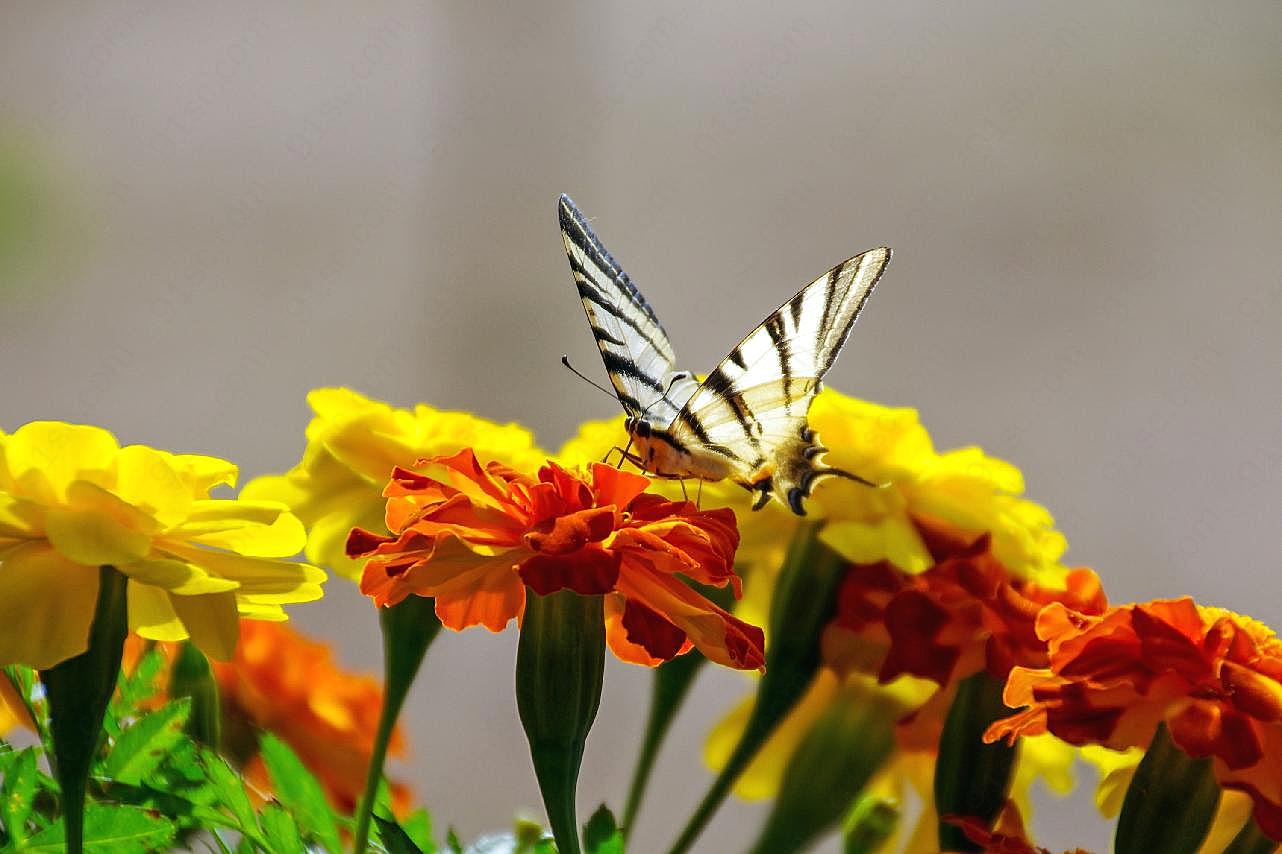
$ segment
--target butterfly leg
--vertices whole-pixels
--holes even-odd
[[[683,499],[688,502],[689,500],[684,478],[679,480],[679,481],[683,495]]]
[[[701,477],[699,481],[696,498],[696,509],[701,509],[701,497],[703,480]]]

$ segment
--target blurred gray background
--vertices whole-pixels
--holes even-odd
[[[656,307],[689,368],[706,370],[773,307],[840,259],[886,242],[897,255],[829,384],[883,403],[917,406],[940,448],[975,443],[1023,468],[1031,495],[1051,508],[1070,540],[1069,561],[1097,567],[1114,602],[1188,594],[1282,625],[1279,518],[1282,501],[1282,4],[1114,4],[416,3],[351,4],[200,3],[80,6],[4,3],[0,17],[0,359],[0,428],[43,417],[104,424],[126,441],[229,457],[249,476],[288,468],[301,454],[308,388],[342,383],[402,405],[420,400],[530,425],[553,450],[582,419],[612,414],[613,405],[557,366],[562,352],[597,374],[596,352],[570,281],[553,210],[558,192],[571,193]],[[453,822],[465,836],[507,825],[513,807],[540,805],[510,695],[514,637],[477,630],[438,641],[405,717],[414,757],[402,770],[443,825]],[[637,836],[638,852],[666,844],[709,779],[698,758],[704,732],[746,688],[738,675],[707,672],[663,757]],[[613,664],[584,770],[583,808],[622,801],[644,710],[647,673]],[[376,623],[348,583],[332,581],[326,601],[294,611],[300,625],[337,641],[346,664],[377,668]],[[1045,799],[1033,823],[1042,845],[1108,847],[1085,793],[1066,804]],[[762,808],[733,802],[719,816],[705,851],[734,850],[753,836]]]

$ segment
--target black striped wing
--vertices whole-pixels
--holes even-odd
[[[597,237],[570,198],[562,194],[559,203],[559,220],[573,277],[611,382],[626,413],[635,416],[644,414],[655,423],[669,423],[698,386],[688,373],[672,371],[675,358],[670,342],[651,307]]]
[[[818,452],[806,420],[810,404],[891,257],[891,249],[883,247],[854,256],[801,290],[740,342],[697,389],[666,431],[684,447],[703,447],[730,457],[740,480],[782,499],[800,513],[800,503],[817,474],[836,471],[824,468],[814,459]]]

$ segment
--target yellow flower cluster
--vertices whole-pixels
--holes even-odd
[[[826,389],[816,397],[808,417],[822,444],[832,450],[822,458],[825,463],[887,486],[878,490],[840,478],[821,479],[806,507],[810,518],[823,521],[820,539],[853,563],[874,563],[885,560],[908,572],[918,573],[934,563],[914,521],[916,517],[946,523],[952,529],[976,535],[991,533],[993,554],[1014,574],[1050,587],[1062,586],[1065,569],[1059,561],[1067,545],[1048,510],[1024,497],[1023,477],[1017,468],[972,446],[938,453],[914,409],[880,406]],[[749,623],[766,626],[774,578],[799,519],[775,501],[756,512],[750,511],[751,495],[731,482],[687,486],[690,491],[701,489],[703,506],[730,506],[736,511],[742,539],[736,562],[746,578],[745,599],[735,612]],[[585,422],[577,435],[562,447],[557,457],[569,466],[601,460],[610,449],[626,442],[622,418]],[[660,489],[679,496],[681,484],[668,483]]]
[[[284,474],[259,477],[247,484],[241,496],[248,499],[282,501],[308,526],[306,557],[352,580],[359,580],[362,562],[349,559],[344,550],[350,529],[385,530],[383,489],[395,465],[412,466],[418,459],[454,453],[467,446],[474,449],[479,459],[500,461],[517,468],[541,465],[547,456],[535,446],[531,432],[516,424],[499,425],[463,412],[438,410],[421,403],[412,410],[397,409],[346,388],[320,388],[307,395],[315,415],[306,430],[307,447],[300,463]]]
[[[320,598],[323,570],[281,559],[297,554],[305,540],[304,528],[283,503],[209,498],[211,488],[234,484],[237,471],[233,464],[214,457],[174,454],[139,445],[121,447],[113,435],[102,428],[58,422],[31,422],[10,435],[0,434],[0,626],[0,662],[47,667],[85,651],[98,590],[100,566],[109,565],[127,576],[129,627],[144,637],[160,640],[191,639],[212,657],[229,658],[236,644],[239,616],[283,621],[281,605]]]

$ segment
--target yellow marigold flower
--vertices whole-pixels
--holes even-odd
[[[815,398],[808,418],[828,452],[823,461],[887,487],[877,490],[839,478],[821,479],[806,507],[810,516],[826,522],[819,538],[853,563],[872,564],[884,560],[909,573],[921,572],[935,563],[917,522],[928,519],[974,536],[990,533],[993,554],[1014,576],[1052,587],[1063,587],[1066,570],[1059,562],[1067,543],[1047,509],[1023,497],[1023,477],[1015,466],[970,447],[938,453],[914,409],[880,406],[826,389]],[[799,519],[774,501],[758,512],[750,512],[751,494],[728,482],[686,485],[692,496],[701,488],[701,506],[728,506],[736,510],[742,541],[735,564],[745,576],[745,596],[735,610],[742,619],[765,626],[776,573]],[[562,448],[557,458],[571,466],[601,460],[609,449],[627,442],[622,417],[583,424],[578,434]],[[680,494],[681,484],[669,482],[663,492]]]
[[[355,527],[384,532],[384,499],[381,493],[395,467],[411,467],[420,459],[452,454],[467,446],[475,449],[479,456],[519,468],[538,467],[547,456],[535,446],[531,432],[516,424],[500,425],[463,412],[443,411],[419,403],[413,410],[398,409],[345,388],[321,388],[309,392],[307,400],[316,415],[306,428],[307,446],[301,462],[285,474],[258,477],[245,486],[242,497],[284,501],[308,528],[307,558],[354,581],[360,578],[363,562],[347,558],[345,548],[348,532]]]
[[[129,626],[141,636],[159,640],[191,639],[211,656],[227,659],[236,645],[239,615],[270,620],[285,620],[281,605],[320,598],[324,573],[318,568],[278,559],[295,555],[305,542],[302,524],[279,502],[211,499],[208,492],[215,486],[235,484],[236,466],[214,457],[173,454],[140,445],[121,447],[111,433],[98,427],[53,422],[31,422],[10,435],[0,434],[0,626],[0,663],[19,662],[46,669],[85,650],[98,591],[99,565],[111,565],[128,577]]]

